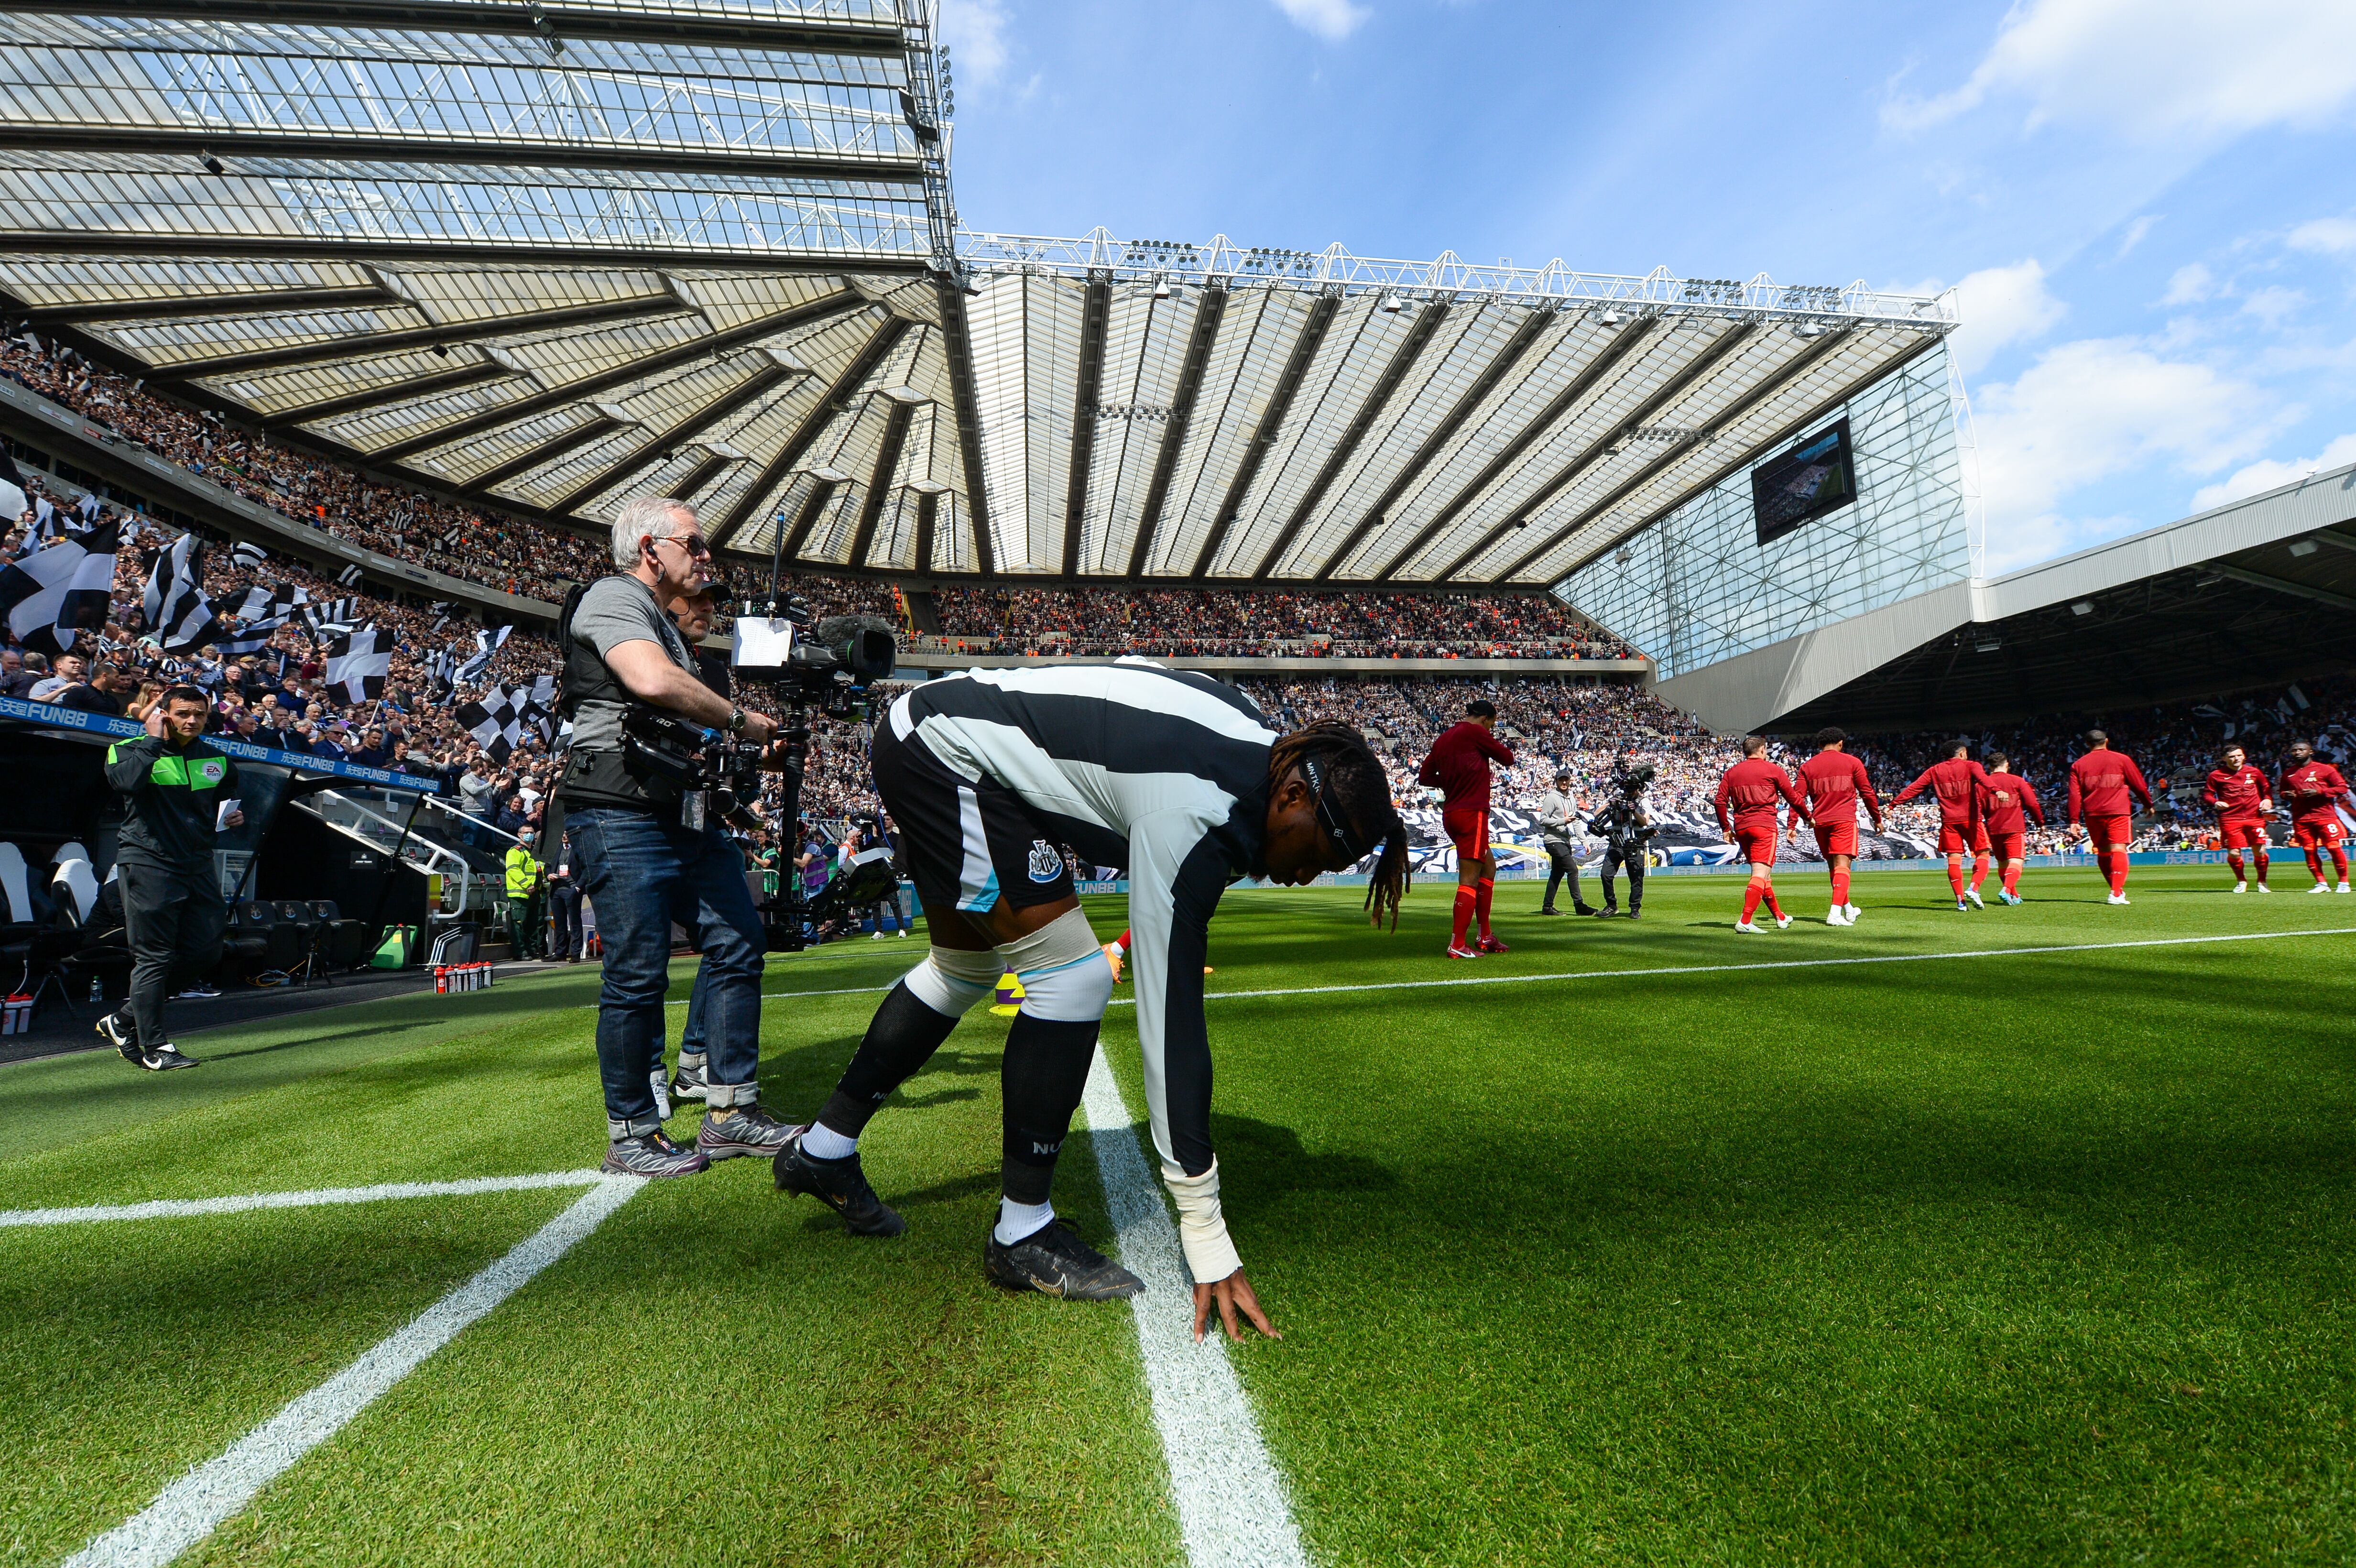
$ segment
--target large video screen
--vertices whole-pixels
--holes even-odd
[[[1751,473],[1757,541],[1762,547],[1798,528],[1806,521],[1853,503],[1857,496],[1848,421],[1843,419],[1801,441],[1794,449],[1756,467]]]

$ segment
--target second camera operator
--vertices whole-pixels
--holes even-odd
[[[1655,775],[1651,765],[1642,765],[1615,780],[1617,797],[1592,819],[1592,827],[1606,841],[1601,869],[1603,901],[1597,915],[1607,919],[1617,913],[1615,877],[1622,865],[1627,869],[1630,881],[1629,919],[1640,919],[1648,843],[1656,831],[1651,824],[1644,792]]]
[[[570,762],[556,791],[605,954],[595,1039],[611,1140],[603,1169],[642,1176],[685,1176],[734,1155],[775,1155],[790,1130],[758,1108],[755,1081],[765,931],[745,881],[742,856],[698,791],[681,787],[679,758],[637,733],[668,719],[763,744],[776,737],[778,724],[713,692],[699,677],[696,660],[665,610],[712,581],[710,552],[690,505],[668,496],[630,501],[614,521],[611,546],[618,571],[570,596],[558,636],[564,661],[564,709],[574,728]],[[707,1061],[706,1114],[693,1146],[676,1145],[664,1134],[650,1079],[662,1045],[673,912],[691,916],[691,937],[701,955]]]

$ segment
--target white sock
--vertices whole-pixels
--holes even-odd
[[[1012,1245],[1038,1232],[1055,1218],[1052,1203],[1022,1204],[1001,1196],[1000,1215],[994,1229],[994,1238],[1001,1245]]]
[[[828,1127],[821,1122],[813,1122],[804,1133],[801,1139],[801,1148],[809,1157],[825,1160],[844,1158],[857,1153],[857,1139],[844,1136]]]

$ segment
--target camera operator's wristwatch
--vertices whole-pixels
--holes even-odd
[[[733,707],[725,726],[729,733],[741,735],[747,727],[747,717],[745,711],[740,707]]]

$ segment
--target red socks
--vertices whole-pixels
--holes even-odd
[[[2127,852],[2119,850],[2107,857],[2107,869],[2111,892],[2115,895],[2123,895],[2127,880],[2129,865]]]
[[[1780,922],[1783,917],[1783,912],[1781,909],[1771,883],[1762,889],[1762,898],[1772,916]]]
[[[1832,903],[1836,906],[1845,906],[1847,901],[1850,875],[1847,869],[1835,869],[1830,874],[1832,895]]]
[[[1464,947],[1467,931],[1474,914],[1477,896],[1472,887],[1461,884],[1457,888],[1453,914],[1453,945]]]
[[[1765,884],[1754,878],[1747,883],[1741,919],[1747,924],[1752,921],[1765,890]]]
[[[1961,858],[1957,856],[1950,856],[1947,860],[1947,871],[1954,895],[1959,901],[1963,896],[1965,886]]]
[[[1475,910],[1481,936],[1484,941],[1492,937],[1491,914],[1494,889],[1494,880],[1483,877],[1476,884]]]
[[[2331,859],[2338,876],[2338,880],[2344,883],[2348,880],[2349,860],[2347,851],[2341,848],[2334,847],[2331,851]]]
[[[2227,863],[2233,872],[2237,884],[2246,881],[2244,860],[2240,850],[2229,850],[2226,856]]]
[[[2002,885],[2005,892],[2009,895],[2017,895],[2017,889],[2020,871],[2018,864],[2008,864],[2002,873]]]
[[[1988,856],[1979,855],[1975,858],[1969,886],[1972,891],[1976,891],[1980,887],[1987,873],[1991,863]]]
[[[2263,888],[2266,883],[2269,866],[2269,857],[2262,848],[2254,854],[2256,880]]]
[[[2315,880],[2320,882],[2324,880],[2321,857],[2317,849],[2308,848],[2304,851],[2306,862]]]

